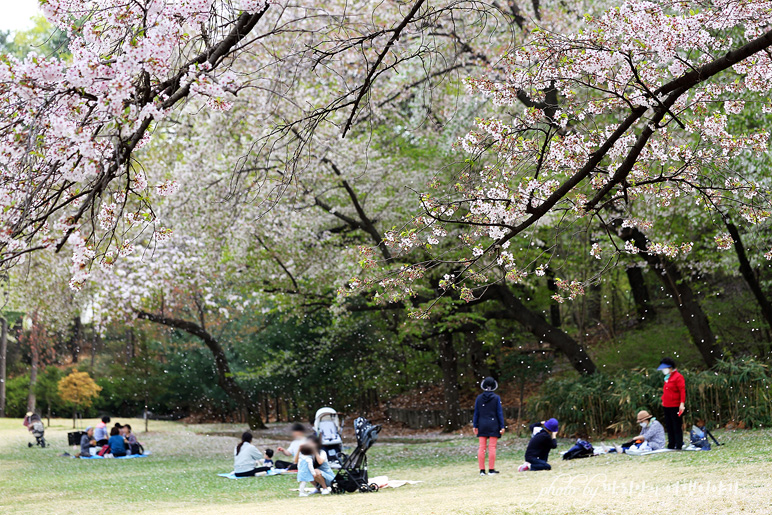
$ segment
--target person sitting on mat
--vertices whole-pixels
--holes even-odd
[[[94,427],[89,426],[81,437],[80,446],[80,456],[87,457],[91,457],[91,449],[96,447],[96,442],[94,436]]]
[[[273,459],[272,459],[274,455],[274,451],[271,449],[267,449],[263,452],[265,457],[262,461],[262,465],[268,467],[273,467],[274,465]]]
[[[548,457],[551,450],[557,447],[557,443],[556,438],[559,426],[558,422],[555,418],[551,418],[540,423],[531,424],[529,428],[533,434],[525,452],[525,463],[518,468],[520,472],[532,470],[532,471],[551,470],[551,467],[548,462]]]
[[[320,493],[326,496],[332,492],[330,486],[334,478],[334,474],[328,461],[326,452],[321,449],[321,445],[318,437],[312,436],[304,443],[300,447],[294,459],[298,469],[297,480],[299,483],[299,495],[304,498],[310,494]],[[310,492],[305,491],[305,487],[307,482],[315,482],[316,488]]]
[[[272,467],[257,466],[258,460],[262,459],[263,455],[252,443],[253,435],[249,432],[244,432],[241,438],[241,442],[234,448],[234,471],[236,477],[247,477],[254,476],[260,472],[265,472]]]
[[[121,457],[127,455],[126,447],[124,438],[120,435],[120,431],[117,426],[110,429],[110,438],[108,439],[108,443],[110,450],[109,452],[115,457]]]
[[[641,410],[637,415],[637,422],[641,427],[641,434],[635,439],[644,441],[638,448],[644,447],[648,450],[658,450],[665,447],[665,433],[663,425],[645,410]]]
[[[505,421],[500,397],[494,393],[498,386],[497,382],[491,377],[486,377],[480,385],[484,392],[476,398],[473,419],[473,427],[474,433],[479,439],[478,455],[479,476],[486,476],[485,461],[486,446],[488,453],[488,474],[499,474],[495,469],[496,451],[498,438],[502,436],[505,430]]]
[[[277,451],[285,455],[285,456],[296,457],[299,449],[306,441],[306,429],[304,425],[300,423],[295,423],[292,427],[292,434],[293,440],[288,448],[278,447]],[[290,462],[276,459],[274,467],[278,469],[297,470],[297,466],[296,461]]]
[[[136,454],[142,454],[142,444],[138,440],[132,430],[131,426],[127,424],[122,426],[124,437],[128,446],[129,454],[135,455]]]
[[[109,434],[106,424],[110,422],[111,420],[109,416],[103,416],[100,421],[96,426],[94,432],[94,437],[96,441],[96,445],[101,447],[108,444]]]

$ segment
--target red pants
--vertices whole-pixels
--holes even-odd
[[[479,469],[484,470],[486,446],[487,446],[488,456],[488,469],[495,469],[496,449],[498,438],[496,437],[479,437],[478,460]]]

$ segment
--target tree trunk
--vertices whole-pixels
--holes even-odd
[[[522,408],[524,403],[525,385],[525,381],[520,381],[519,386],[519,398],[517,420],[517,425],[516,423],[517,431],[517,435],[519,436],[521,432],[522,416]]]
[[[479,340],[476,333],[469,332],[465,334],[467,341],[467,346],[469,354],[469,361],[475,378],[478,382],[490,375],[490,371],[486,361],[486,357],[483,347],[483,342]]]
[[[595,327],[602,322],[602,285],[599,283],[591,283],[586,296],[586,308],[585,323],[586,327]]]
[[[764,293],[758,278],[751,265],[744,248],[739,231],[735,225],[729,221],[725,220],[726,227],[733,240],[734,248],[738,258],[739,266],[739,270],[757,301],[760,307],[763,316],[768,325],[772,330],[772,305]]]
[[[73,429],[77,428],[76,427],[77,415],[77,406],[73,408]]]
[[[125,335],[125,358],[126,364],[129,364],[135,355],[135,349],[134,340],[135,338],[134,331],[130,329],[127,329]]]
[[[649,293],[642,271],[639,267],[636,266],[627,268],[626,273],[637,313],[641,320],[652,319],[655,313],[651,301]]]
[[[7,341],[7,321],[4,317],[0,317],[0,418],[5,418],[6,398],[6,371]]]
[[[575,369],[582,374],[591,374],[596,371],[596,367],[584,348],[562,330],[553,326],[536,314],[528,309],[513,293],[506,284],[496,284],[494,292],[504,305],[510,318],[520,323],[530,332],[542,341],[545,341],[564,354]]]
[[[27,408],[27,412],[34,412],[36,407],[36,398],[35,389],[37,380],[39,363],[39,350],[36,343],[31,344],[31,357],[30,380],[28,393]]]
[[[444,405],[446,422],[443,428],[444,433],[456,430],[462,427],[461,416],[457,366],[457,356],[453,343],[451,334],[442,332],[439,336],[439,362],[442,372],[442,382],[444,397]]]
[[[91,352],[90,359],[90,373],[93,377],[95,359],[97,347],[97,332],[95,327],[93,327],[96,324],[92,324],[92,333],[91,345],[90,354]]]
[[[675,302],[683,321],[689,332],[705,363],[711,368],[722,355],[721,351],[717,344],[715,336],[710,326],[709,321],[692,290],[676,264],[663,256],[646,253],[647,245],[647,240],[644,234],[636,228],[617,228],[618,234],[622,240],[627,241],[632,240],[640,251],[639,254],[660,279],[664,286]]]
[[[73,323],[73,332],[69,344],[69,348],[72,358],[74,364],[78,363],[79,356],[81,348],[82,336],[82,323],[79,315],[74,318]]]
[[[557,301],[551,300],[550,305],[550,324],[556,327],[561,327],[561,321],[560,306]],[[554,279],[554,273],[548,268],[547,274],[548,272],[547,284],[548,290],[553,293],[557,293],[558,289],[556,283]]]
[[[232,373],[225,353],[219,341],[215,338],[202,327],[192,322],[141,311],[136,312],[138,318],[182,330],[201,339],[213,354],[219,385],[231,399],[246,410],[248,415],[248,422],[250,429],[261,429],[265,428],[260,412],[260,404],[250,397],[235,380]]]

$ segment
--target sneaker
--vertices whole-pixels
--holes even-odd
[[[309,493],[305,491],[301,491],[299,494],[299,497],[308,497],[309,495]]]
[[[331,490],[329,487],[321,490],[321,495],[327,495],[331,494]]]
[[[522,472],[529,471],[530,469],[530,464],[527,462],[518,467],[518,472]]]
[[[320,488],[314,488],[308,492],[310,496],[311,495],[316,495],[321,493],[319,489]]]
[[[499,471],[498,471],[494,469],[490,469],[488,472],[489,475],[494,475],[499,474]]]
[[[619,454],[623,454],[624,453],[624,449],[619,445],[615,444],[615,448],[617,453]]]
[[[479,473],[480,477],[485,476],[487,475],[485,470],[483,469],[481,469]]]

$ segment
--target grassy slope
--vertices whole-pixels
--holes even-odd
[[[208,436],[200,433],[239,429],[232,426],[183,426],[179,424],[152,422],[151,433],[138,435],[156,455],[141,460],[76,460],[58,457],[64,450],[69,422],[57,419],[46,433],[53,445],[50,449],[26,448],[29,438],[18,419],[0,420],[0,513],[17,513],[30,510],[37,513],[158,512],[177,513],[290,513],[299,509],[325,513],[424,514],[483,514],[494,513],[573,514],[650,513],[678,504],[680,513],[724,513],[730,510],[766,514],[772,512],[772,501],[768,489],[772,444],[770,431],[725,433],[718,435],[729,444],[711,453],[678,453],[635,458],[611,455],[565,463],[553,458],[553,472],[519,474],[513,470],[521,462],[524,440],[507,436],[501,444],[499,467],[504,473],[499,477],[476,477],[475,446],[471,438],[441,437],[413,442],[409,439],[379,442],[371,451],[371,475],[385,474],[393,478],[419,480],[424,483],[378,493],[296,499],[294,477],[281,477],[229,480],[217,477],[215,473],[229,471],[234,437]],[[257,434],[260,447],[276,447],[281,427]],[[558,450],[566,450],[571,442],[561,440]],[[708,493],[688,490],[707,487]],[[672,491],[680,483],[682,491]],[[724,491],[716,486],[723,481]],[[141,427],[139,420],[131,425]]]

